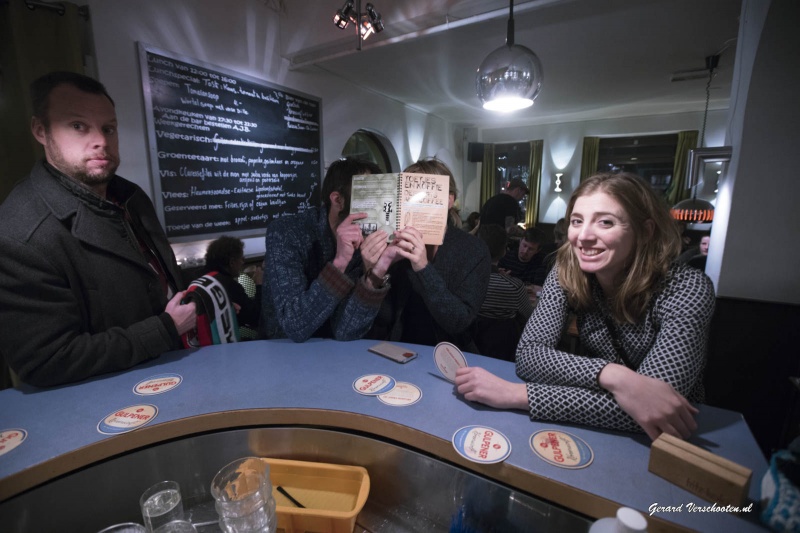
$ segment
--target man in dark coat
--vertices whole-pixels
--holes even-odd
[[[119,159],[116,116],[113,102],[99,82],[79,74],[60,72],[46,75],[31,83],[33,109],[32,134],[45,149],[45,159],[35,165],[29,177],[16,186],[0,208],[0,249],[0,353],[21,381],[38,386],[50,386],[81,380],[100,373],[125,369],[181,346],[179,336],[195,327],[195,304],[180,305],[182,282],[175,258],[149,198],[140,187],[116,175]]]

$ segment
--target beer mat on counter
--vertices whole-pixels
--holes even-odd
[[[472,425],[463,427],[456,431],[452,438],[453,446],[462,457],[474,462],[488,464],[502,462],[511,454],[511,444],[507,437],[497,430],[482,426]]]
[[[155,419],[158,413],[158,409],[155,405],[147,404],[140,404],[126,407],[112,412],[105,416],[97,425],[97,431],[102,434],[113,435],[127,432],[143,426]]]
[[[159,374],[161,375],[152,376],[141,381],[134,386],[133,392],[138,395],[154,395],[167,392],[179,386],[182,381],[182,377],[178,374]]]
[[[0,432],[0,456],[1,456],[11,451],[23,443],[27,437],[27,431],[20,429],[6,429],[1,431]]]
[[[441,342],[435,346],[433,354],[435,363],[437,368],[446,379],[451,382],[455,382],[456,372],[458,368],[463,368],[468,366],[466,359],[464,355],[459,348],[452,344],[447,342]]]
[[[357,378],[353,383],[353,389],[359,394],[371,396],[375,396],[387,393],[393,390],[396,385],[396,380],[388,375],[382,374],[369,374]]]
[[[389,392],[376,396],[382,403],[393,406],[407,406],[415,404],[421,399],[422,395],[421,389],[412,383],[404,382],[397,382],[394,388]]]
[[[579,469],[587,467],[592,463],[594,455],[590,446],[582,439],[569,433],[553,429],[546,429],[534,433],[530,438],[530,447],[536,455],[549,464],[563,468],[572,469]]]

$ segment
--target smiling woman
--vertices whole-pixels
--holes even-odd
[[[526,383],[510,383],[476,367],[460,369],[455,383],[467,400],[476,401],[498,408],[528,409],[532,419],[572,422],[626,431],[643,431],[653,439],[663,432],[686,439],[695,429],[696,408],[689,403],[703,401],[702,375],[705,364],[709,325],[714,306],[713,285],[701,271],[675,263],[680,246],[679,235],[665,203],[655,193],[650,185],[634,174],[596,174],[582,183],[571,196],[567,209],[569,245],[559,249],[556,266],[548,277],[538,303],[517,347],[517,374]],[[576,314],[579,336],[588,355],[580,356],[557,350],[557,345],[572,313]]]

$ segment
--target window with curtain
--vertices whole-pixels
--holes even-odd
[[[598,171],[607,172],[631,172],[637,174],[649,182],[656,191],[663,193],[668,189],[673,178],[673,172],[679,135],[675,134],[623,137],[599,138]]]

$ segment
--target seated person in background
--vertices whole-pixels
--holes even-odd
[[[480,214],[480,219],[483,224],[497,224],[504,228],[508,231],[510,226],[515,226],[522,218],[519,202],[530,192],[527,186],[520,178],[513,178],[501,192],[487,200],[482,207]]]
[[[563,245],[566,240],[567,234],[567,226],[565,218],[560,218],[556,223],[554,227],[554,242],[540,246],[540,253],[544,254],[543,259],[534,276],[533,283],[537,291],[540,291],[548,274],[555,264],[557,250]]]
[[[524,383],[510,383],[476,366],[457,370],[456,388],[466,399],[495,407],[528,410],[532,419],[569,422],[625,431],[643,431],[653,440],[663,432],[686,439],[696,428],[694,402],[703,401],[702,373],[705,365],[708,334],[715,301],[714,288],[704,273],[676,262],[681,240],[667,207],[647,182],[632,174],[597,174],[581,183],[571,196],[567,209],[569,245],[559,249],[557,263],[546,282],[539,302],[525,329],[517,350],[516,371]],[[555,349],[566,326],[571,309],[576,313],[580,339],[589,355],[581,357]]]
[[[51,386],[82,380],[98,374],[122,370],[182,347],[180,336],[196,327],[196,304],[181,305],[183,281],[173,253],[150,199],[139,186],[115,174],[120,162],[115,107],[104,86],[92,78],[70,72],[55,72],[43,76],[31,83],[32,135],[44,147],[45,159],[35,164],[29,177],[15,187],[0,207],[0,250],[0,354],[23,382],[37,386]]]
[[[261,287],[262,277],[260,269],[256,270],[254,281],[258,284],[254,297],[249,297],[244,288],[238,281],[244,265],[244,243],[238,238],[227,236],[223,236],[209,243],[205,256],[205,273],[218,272],[216,279],[222,284],[235,307],[240,328],[245,327],[252,329],[257,329],[261,310]]]
[[[321,188],[323,207],[311,208],[295,215],[276,219],[268,227],[265,239],[266,252],[264,270],[260,338],[288,338],[300,343],[314,336],[346,340],[360,339],[369,329],[388,290],[384,277],[395,258],[395,247],[388,247],[386,232],[379,230],[364,238],[356,221],[366,217],[365,213],[350,213],[350,196],[353,175],[381,173],[374,163],[347,158],[334,162],[328,169]]]
[[[479,212],[472,212],[467,218],[466,223],[463,229],[464,229],[473,235],[476,235],[478,230],[480,227],[480,216]]]
[[[692,260],[698,258],[705,258],[708,254],[710,238],[710,233],[706,232],[700,235],[701,237],[697,245],[690,247],[678,257],[678,261],[684,263],[688,263]]]
[[[398,262],[391,270],[392,287],[370,334],[370,338],[399,341],[433,346],[442,341],[448,341],[467,351],[476,351],[468,329],[478,313],[488,286],[490,271],[490,257],[486,245],[475,237],[451,226],[447,226],[442,246],[424,245],[421,233],[410,225],[397,232],[391,248],[396,248],[398,256],[406,260]],[[455,181],[448,167],[438,159],[425,159],[409,166],[404,172],[445,175],[450,177],[449,205],[453,204],[457,196]]]
[[[494,224],[481,226],[478,235],[487,245],[491,256],[492,264],[490,279],[485,299],[476,319],[471,328],[476,345],[480,354],[510,361],[514,361],[517,344],[525,324],[533,310],[533,306],[522,281],[498,272],[497,263],[505,252],[507,243],[507,233],[501,226]]]
[[[498,267],[501,272],[519,279],[526,284],[533,284],[537,270],[543,262],[545,254],[540,252],[540,247],[543,237],[541,230],[534,228],[530,228],[525,231],[523,236],[516,251],[512,250],[508,251],[505,256],[500,259]]]

